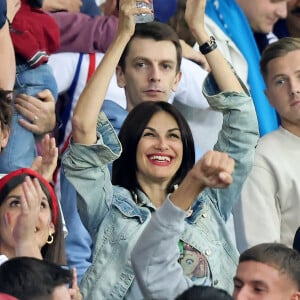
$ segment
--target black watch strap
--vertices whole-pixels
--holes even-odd
[[[206,42],[201,45],[200,45],[199,49],[202,54],[204,55],[209,53],[215,49],[217,48],[217,44],[215,38],[212,36],[210,36],[210,39]]]

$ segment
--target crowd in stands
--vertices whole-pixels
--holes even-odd
[[[110,300],[174,299],[300,300],[300,161],[297,154],[300,149],[300,0],[0,0],[0,299],[37,300],[41,299]],[[155,21],[135,24],[135,15],[154,13]],[[153,1],[153,11],[135,3]]]

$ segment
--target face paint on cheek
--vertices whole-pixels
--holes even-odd
[[[4,216],[4,223],[7,227],[8,226],[11,224],[11,217],[9,212],[7,212]]]

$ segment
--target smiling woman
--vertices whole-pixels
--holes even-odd
[[[165,81],[163,69],[169,70],[169,64],[157,63],[161,57],[153,48],[147,52],[153,64],[147,65],[147,60],[142,61],[135,69],[128,64],[132,49],[138,58],[145,55],[137,51],[144,45],[155,44],[156,38],[155,34],[131,38],[135,32],[134,16],[138,11],[133,0],[121,0],[118,33],[80,97],[73,114],[72,125],[73,138],[62,159],[63,172],[76,189],[78,210],[82,220],[93,240],[93,262],[81,281],[82,292],[85,299],[174,299],[176,290],[169,291],[169,283],[160,286],[160,295],[147,294],[141,280],[135,280],[131,252],[154,212],[161,206],[177,206],[184,216],[191,206],[189,217],[185,219],[185,229],[174,247],[180,243],[182,251],[179,271],[187,273],[195,284],[216,286],[231,291],[233,287],[232,279],[237,265],[238,253],[226,228],[225,223],[240,192],[244,180],[251,166],[258,135],[256,115],[251,98],[214,44],[205,55],[213,73],[205,79],[203,92],[213,109],[224,112],[224,122],[214,151],[207,152],[194,166],[195,156],[193,138],[189,127],[180,112],[163,98],[142,96],[145,89],[138,87],[149,86],[146,90],[153,96],[163,89],[158,87],[167,82],[168,92],[180,81],[179,69],[182,51],[176,51],[176,45],[168,39],[164,42],[172,49],[168,56],[177,62]],[[102,111],[99,115],[111,76],[115,73],[116,63],[127,52],[126,67],[121,73],[123,79],[131,77],[125,85],[126,97],[134,97],[135,102],[143,102],[128,108],[129,113],[121,128],[118,136]],[[212,40],[206,32],[203,25],[205,1],[189,0],[187,4],[188,23],[200,46]],[[156,258],[164,253],[164,249],[156,251],[162,243],[164,238],[151,245],[156,252],[151,256]],[[145,281],[152,284],[163,282],[162,272]],[[152,26],[158,27],[157,23],[139,24],[138,31],[142,32]],[[187,262],[190,257],[195,258],[195,267],[191,270]],[[141,75],[140,67],[151,71],[145,76]],[[108,167],[113,162],[112,181]],[[152,266],[141,267],[148,274]],[[143,256],[144,263],[149,262],[149,256]],[[135,86],[128,92],[128,82]],[[163,226],[159,232],[165,232]],[[161,24],[161,28],[169,25]]]
[[[158,195],[151,197],[153,186],[147,188],[147,178],[155,176],[159,182],[159,186],[168,193],[172,192],[175,185],[179,184],[187,173],[192,167],[195,161],[195,149],[191,131],[186,121],[175,107],[166,102],[158,102],[148,101],[136,106],[133,112],[128,115],[119,133],[119,137],[123,150],[121,157],[113,163],[112,179],[112,183],[132,191],[136,190],[138,186],[142,188],[147,195],[159,206],[165,199],[165,193],[158,198]],[[167,164],[159,159],[156,157],[165,158],[169,158]],[[122,171],[129,165],[131,166],[126,172]],[[139,124],[138,128],[135,124]],[[137,202],[141,202],[140,198]]]

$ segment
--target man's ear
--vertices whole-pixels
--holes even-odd
[[[121,67],[118,65],[116,69],[117,84],[120,88],[124,88],[126,86],[126,82],[125,78],[124,73]]]
[[[180,81],[182,76],[182,72],[179,70],[176,75],[174,79],[174,81],[172,87],[172,91],[175,92],[177,91],[178,85]]]

